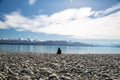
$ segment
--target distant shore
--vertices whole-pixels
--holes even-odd
[[[5,80],[36,80],[34,79],[39,80],[87,80],[120,80],[120,54],[60,54],[62,55],[51,54],[45,53],[47,54],[39,53],[21,53],[13,52],[15,53],[5,52],[0,52],[0,80],[2,79]]]

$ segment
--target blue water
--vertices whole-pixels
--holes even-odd
[[[118,47],[88,47],[74,46],[47,46],[33,45],[12,45],[4,44],[0,44],[0,52],[30,52],[45,53],[56,53],[58,47],[60,47],[62,51],[62,53],[81,53],[79,54],[86,53],[99,53],[97,54],[101,53],[99,54],[106,53],[120,53],[120,48]]]

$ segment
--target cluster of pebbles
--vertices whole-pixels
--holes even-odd
[[[58,55],[54,54],[47,54],[27,53],[14,53],[0,52],[0,80],[120,80],[120,54],[62,54]]]

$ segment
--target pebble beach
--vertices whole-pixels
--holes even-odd
[[[65,53],[61,54],[55,55],[57,54],[39,53],[19,53],[15,52],[11,53],[12,52],[0,52],[0,80],[120,80],[120,54],[63,54]]]

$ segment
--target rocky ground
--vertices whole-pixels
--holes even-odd
[[[52,54],[46,54],[28,53],[12,53],[0,52],[0,80],[120,80],[120,54],[64,54],[60,55]]]

